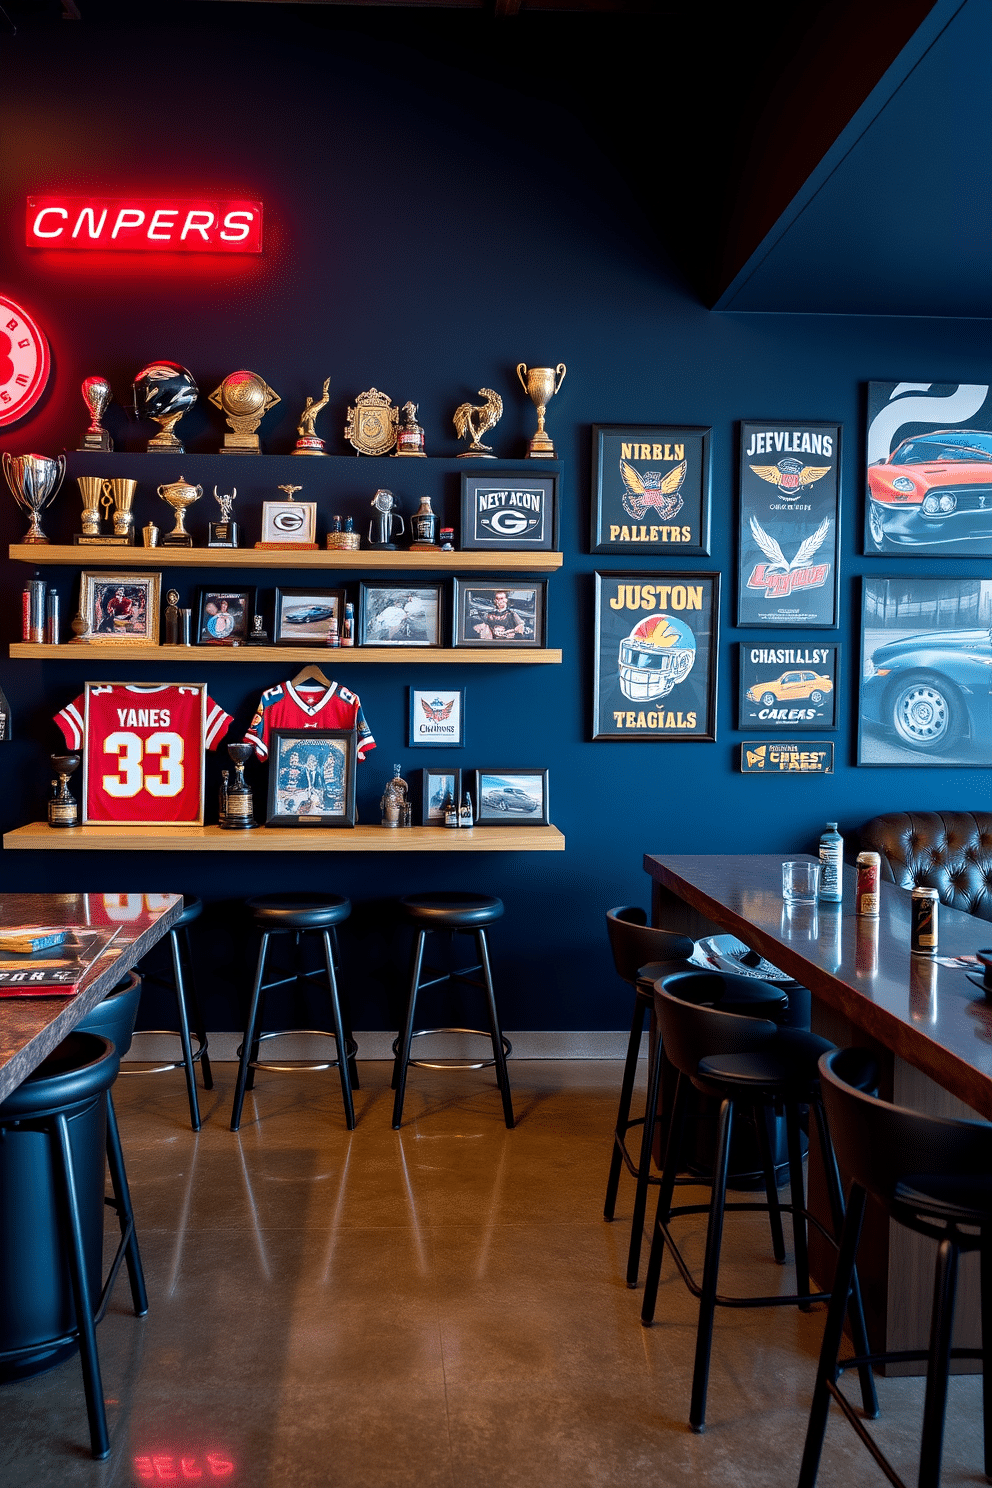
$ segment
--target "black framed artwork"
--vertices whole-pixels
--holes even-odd
[[[593,740],[673,740],[713,742],[716,737],[716,694],[718,655],[720,574],[685,571],[656,573],[596,573]]]
[[[454,578],[453,583],[453,646],[509,650],[543,647],[546,643],[547,603],[547,582],[515,578],[508,582],[482,582]]]
[[[592,470],[591,553],[662,554],[670,556],[708,556],[710,535],[710,431],[709,427],[593,425]]]
[[[753,422],[741,422],[740,471],[740,522],[737,624],[741,627],[787,625],[796,628],[831,628],[837,625],[839,569],[839,483],[841,427],[837,424],[775,421]]]
[[[270,736],[266,826],[354,827],[356,823],[356,730],[273,729]]]
[[[558,478],[556,474],[511,473],[494,476],[472,472],[463,472],[461,479],[461,512],[460,545],[463,550],[550,551],[555,549],[557,541],[557,494]]]
[[[837,704],[839,688],[840,645],[822,644],[814,637],[804,637],[800,634],[783,643],[784,637],[772,642],[748,641],[739,644],[739,728],[750,730],[831,730],[837,726]]]
[[[360,588],[360,602],[358,642],[359,646],[439,647],[442,643],[442,583],[419,583],[402,585],[394,583],[361,583]]]
[[[422,826],[445,826],[445,809],[449,799],[457,808],[461,798],[461,770],[456,767],[425,768],[416,773],[415,782],[419,789],[419,821]]]
[[[274,643],[280,646],[296,646],[308,644],[326,644],[332,627],[336,627],[340,637],[347,591],[314,585],[306,587],[277,587],[275,591],[274,610]]]
[[[515,768],[500,770],[475,770],[475,824],[482,825],[514,826],[521,825],[549,825],[549,772],[548,768],[528,769]]]
[[[250,618],[255,613],[256,599],[256,588],[223,589],[200,586],[198,594],[197,642],[201,645],[234,647],[245,644],[248,638]]]

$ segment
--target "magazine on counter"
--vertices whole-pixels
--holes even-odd
[[[120,926],[100,928],[84,926],[68,926],[59,944],[51,944],[33,952],[16,952],[0,948],[0,998],[35,996],[48,997],[74,995],[99,957],[108,949],[120,932]],[[46,938],[37,927],[6,927],[0,933],[8,946],[19,931],[24,937],[23,943]]]

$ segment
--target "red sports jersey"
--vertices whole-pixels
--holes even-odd
[[[203,822],[204,747],[213,748],[224,738],[232,718],[207,696],[205,684],[86,684],[85,691],[54,718],[71,749],[83,749],[83,823],[198,824]]]
[[[259,760],[268,759],[270,734],[272,729],[357,729],[357,759],[362,760],[376,745],[357,696],[333,681],[328,688],[313,682],[296,685],[291,681],[285,681],[263,693],[244,741],[253,745]]]

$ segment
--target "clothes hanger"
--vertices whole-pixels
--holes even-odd
[[[318,682],[326,688],[332,687],[333,683],[315,663],[305,667],[291,679],[291,685],[296,687],[310,680]]]

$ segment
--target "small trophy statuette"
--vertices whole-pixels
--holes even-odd
[[[173,529],[162,538],[162,546],[172,546],[193,547],[193,541],[185,526],[185,510],[203,495],[202,486],[191,486],[181,476],[177,481],[157,487],[158,495],[171,507],[175,515],[175,524]]]
[[[164,612],[164,645],[179,645],[179,592],[171,587],[166,593],[165,598],[166,602]]]
[[[34,454],[14,456],[5,451],[2,458],[4,475],[17,503],[30,518],[29,530],[21,540],[22,544],[49,544],[49,539],[41,529],[40,520],[41,513],[58,492],[65,474],[65,456],[51,457]]]
[[[219,493],[215,484],[213,495],[220,510],[220,521],[208,523],[208,547],[219,548],[237,548],[239,544],[239,525],[232,519],[233,505],[238,493],[235,486],[230,493]]]
[[[387,785],[380,801],[382,816],[381,825],[388,828],[397,828],[410,825],[409,790],[408,783],[401,777],[399,764],[395,764],[393,777]]]
[[[234,779],[228,781],[228,772],[224,772],[224,788],[222,792],[222,807],[219,824],[223,829],[240,830],[254,828],[258,825],[254,818],[252,792],[244,778],[244,766],[253,754],[253,745],[242,742],[228,745],[227,752],[234,765]]]
[[[522,361],[517,367],[517,374],[522,386],[537,408],[538,420],[537,430],[528,443],[527,458],[557,458],[553,442],[545,429],[545,418],[547,405],[560,389],[566,373],[565,363],[559,363],[556,368],[528,368]]]
[[[369,524],[368,535],[369,546],[374,549],[385,550],[395,550],[397,545],[394,538],[405,533],[405,523],[403,518],[395,508],[393,493],[384,489],[378,489],[375,494],[371,503],[374,515]]]
[[[437,551],[438,517],[432,510],[430,495],[425,495],[420,498],[419,510],[411,517],[411,526],[414,539],[410,546],[410,551]]]
[[[495,458],[492,447],[481,443],[481,437],[497,424],[503,413],[503,404],[500,395],[488,388],[479,388],[479,395],[486,399],[485,405],[475,406],[467,402],[457,408],[452,418],[459,438],[471,437],[471,443],[468,449],[462,452],[460,458]]]
[[[90,376],[83,381],[81,391],[84,402],[90,415],[90,423],[82,438],[82,444],[78,447],[80,452],[93,451],[107,453],[112,452],[113,446],[110,434],[102,425],[102,417],[112,398],[112,392],[109,382],[101,376]]]
[[[326,456],[325,441],[315,434],[315,423],[317,416],[329,403],[329,378],[324,381],[320,400],[316,401],[308,394],[297,429],[298,438],[292,454]]]
[[[69,778],[81,763],[81,756],[77,752],[60,755],[54,754],[49,757],[58,778],[52,781],[52,796],[48,803],[48,820],[50,827],[59,828],[74,827],[78,825],[78,805],[69,788]]]
[[[247,645],[269,645],[270,639],[264,628],[264,616],[257,613],[252,617],[252,628],[247,640]]]
[[[426,457],[424,431],[417,421],[417,405],[410,400],[402,406],[403,421],[397,429],[395,456]]]
[[[239,370],[228,375],[209,397],[209,401],[223,412],[232,432],[225,434],[221,453],[251,454],[260,452],[260,442],[257,430],[262,418],[281,399],[261,376],[246,370]]]
[[[390,398],[373,387],[355,398],[355,406],[348,409],[344,435],[358,453],[370,456],[387,455],[396,443],[396,432],[399,410],[392,405]]]
[[[191,374],[181,365],[164,360],[147,365],[134,379],[133,388],[134,411],[137,419],[149,419],[159,424],[161,432],[148,441],[147,451],[167,451],[185,454],[184,447],[174,431],[176,423],[197,401],[199,390]]]

